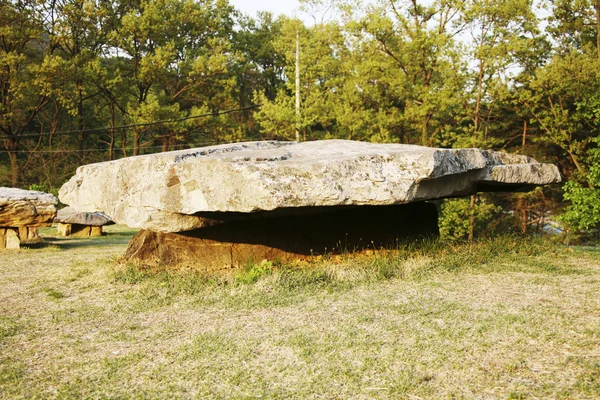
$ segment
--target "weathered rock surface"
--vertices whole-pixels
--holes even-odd
[[[57,223],[57,232],[59,236],[68,237],[68,236],[81,237],[95,237],[102,236],[103,232],[102,226],[96,226],[76,224],[67,224]]]
[[[102,226],[113,224],[115,223],[105,214],[101,212],[79,212],[70,207],[65,207],[58,211],[57,215],[53,221],[58,224],[57,226],[57,231],[60,236],[93,237],[101,236],[103,231]]]
[[[42,192],[25,190],[13,188],[0,187],[0,227],[42,226],[50,226],[56,214],[57,207],[57,200],[54,195]]]
[[[0,227],[0,249],[19,249],[20,247],[21,241],[19,237],[19,228],[6,228]]]
[[[57,201],[56,197],[50,194],[42,192],[25,190],[13,188],[0,187],[0,249],[19,249],[21,242],[32,242],[40,240],[37,228],[41,226],[50,226],[56,214],[56,209]]]
[[[56,217],[54,218],[54,222],[64,224],[74,224],[92,226],[101,226],[113,224],[113,221],[105,214],[101,212],[79,212],[71,207],[64,207],[58,211]]]
[[[294,214],[331,207],[395,205],[455,196],[463,196],[482,191],[518,191],[561,181],[557,166],[537,162],[529,157],[475,149],[439,149],[410,145],[369,143],[339,140],[310,142],[246,142],[134,157],[79,167],[74,177],[60,189],[60,200],[80,211],[103,211],[115,222],[159,232],[175,232],[192,230],[222,223],[223,219],[252,218],[252,213],[269,211],[274,215]]]
[[[254,220],[241,220],[181,233],[167,233],[141,230],[132,238],[122,260],[140,264],[179,267],[183,266],[211,270],[257,263],[265,259],[273,261],[290,262],[309,259],[323,254],[327,255],[395,247],[399,241],[438,235],[437,210],[435,204],[422,202],[395,206],[369,206],[353,208],[344,208],[314,215],[295,215]]]

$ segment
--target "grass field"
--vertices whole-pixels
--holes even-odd
[[[567,249],[534,240],[506,237],[469,245],[446,245],[435,243],[361,257],[333,257],[311,266],[250,265],[243,271],[211,277],[192,271],[141,271],[115,262],[132,233],[117,227],[109,227],[109,234],[99,239],[53,239],[44,247],[0,252],[0,398],[292,398],[415,399],[462,398],[501,399],[548,398],[583,399],[600,398],[600,253],[594,249]]]

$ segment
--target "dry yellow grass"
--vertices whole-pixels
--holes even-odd
[[[506,240],[481,246],[443,247],[424,251],[417,248],[387,255],[343,259],[341,263],[323,264],[306,271],[279,267],[248,270],[240,275],[228,277],[207,277],[188,272],[140,272],[128,266],[117,266],[114,261],[124,249],[127,237],[116,230],[98,241],[87,239],[57,242],[49,247],[0,253],[0,398],[354,398],[359,399],[418,398],[544,398],[587,399],[600,397],[600,253],[589,250],[568,251],[542,244],[530,251],[522,244],[515,245],[525,251],[515,252]]]

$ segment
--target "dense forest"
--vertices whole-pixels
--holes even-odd
[[[600,132],[600,0],[551,0],[538,3],[527,0],[383,0],[367,2],[336,0],[301,0],[308,22],[262,12],[255,18],[243,15],[225,0],[0,0],[0,185],[56,191],[79,165],[134,155],[246,140],[314,140],[334,138],[443,147],[476,147],[524,154],[558,165],[566,182],[558,187],[541,189],[525,194],[475,196],[445,203],[440,229],[445,236],[458,238],[501,230],[531,233],[547,229],[550,219],[566,232],[597,232],[600,221]]]

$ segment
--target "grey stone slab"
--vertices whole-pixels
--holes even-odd
[[[535,186],[559,182],[561,178],[557,166],[542,164],[527,156],[473,149],[442,149],[400,144],[379,144],[342,140],[327,140],[311,142],[246,142],[133,157],[79,167],[76,174],[60,189],[60,200],[79,211],[103,211],[114,221],[131,227],[163,232],[177,232],[201,228],[215,224],[214,214],[225,213],[242,217],[251,213],[287,212],[333,207],[394,205],[448,197],[469,195],[481,191],[523,191]]]

